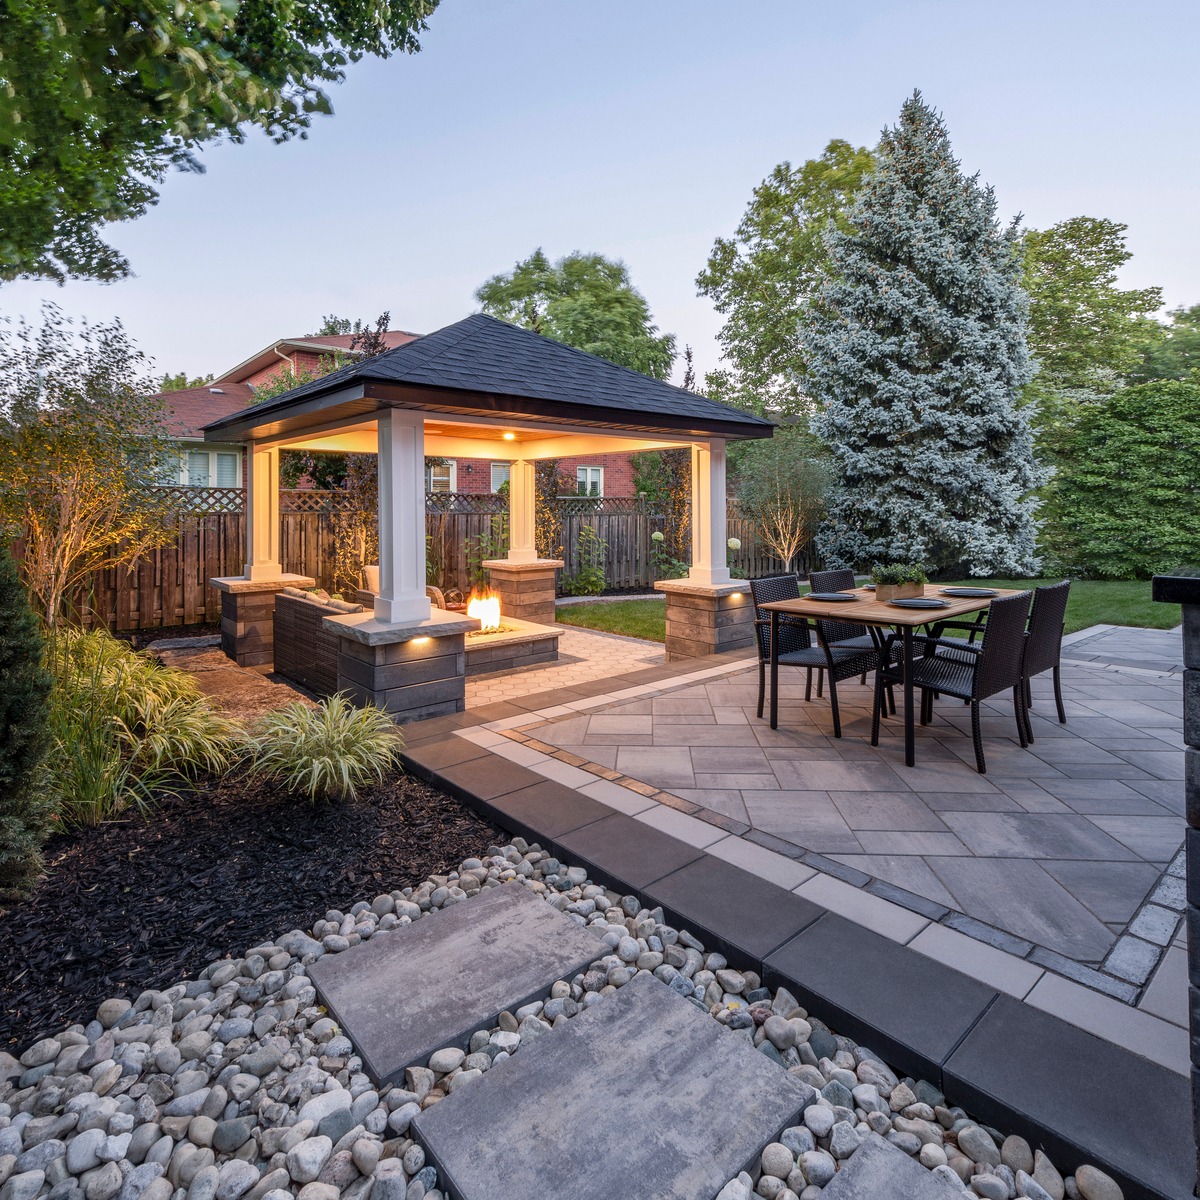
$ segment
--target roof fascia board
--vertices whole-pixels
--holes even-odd
[[[279,351],[281,347],[300,352],[308,352],[318,354],[341,354],[353,358],[362,356],[362,351],[330,345],[326,343],[298,342],[291,339],[280,339],[214,379],[213,384],[225,382],[243,382],[247,376],[270,365],[280,357]]]
[[[397,407],[418,408],[435,412],[440,410],[500,420],[535,420],[541,423],[644,432],[685,434],[690,439],[716,437],[732,440],[767,438],[773,435],[774,426],[715,420],[699,421],[692,417],[644,412],[642,423],[635,425],[630,422],[631,413],[604,407],[523,397],[366,380],[363,384],[363,395]]]
[[[338,418],[331,411],[344,404],[367,400],[360,380],[332,392],[308,397],[285,407],[273,408],[263,405],[264,410],[259,416],[252,407],[202,427],[206,440],[226,440],[261,441],[270,440],[288,432],[286,423],[307,417],[316,419],[293,426],[306,429],[311,425],[340,425],[354,424],[361,420],[363,411],[372,412],[380,406],[372,401],[367,409],[359,408]],[[331,413],[324,423],[319,419],[318,413]]]

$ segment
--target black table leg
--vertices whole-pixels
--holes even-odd
[[[770,729],[776,729],[778,720],[778,641],[779,613],[773,609],[770,613],[769,638],[770,684]]]
[[[915,752],[913,662],[913,632],[911,626],[905,625],[903,629],[903,653],[905,750],[906,765],[910,767],[915,766]]]

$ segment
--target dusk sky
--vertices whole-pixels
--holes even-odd
[[[137,277],[115,284],[13,284],[0,288],[0,311],[34,318],[43,299],[94,320],[118,316],[160,370],[219,373],[279,337],[313,332],[324,313],[371,318],[390,308],[393,327],[426,333],[475,311],[474,289],[540,245],[552,256],[583,249],[624,259],[660,326],[693,346],[701,372],[718,365],[720,319],[693,283],[716,237],[732,233],[755,187],[778,161],[816,157],[832,137],[872,146],[915,86],[944,114],[957,156],[996,188],[1002,212],[1041,227],[1080,214],[1126,222],[1133,258],[1122,275],[1124,286],[1162,285],[1167,307],[1200,302],[1200,245],[1195,223],[1200,184],[1195,92],[1200,3],[1180,2],[896,0],[854,3],[579,0],[442,0],[417,56],[357,63],[333,94],[335,116],[318,119],[308,139],[278,147],[256,132],[242,145],[209,146],[202,154],[208,172],[168,178],[159,205],[141,220],[108,231],[132,262]]]

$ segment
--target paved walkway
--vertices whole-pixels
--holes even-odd
[[[466,681],[467,706],[474,708],[556,688],[570,689],[576,685],[614,677],[642,667],[661,666],[665,661],[664,648],[658,644],[601,632],[561,625],[558,662],[550,665],[472,677]]]
[[[1064,643],[1063,654],[1065,658],[1136,668],[1178,673],[1183,672],[1182,649],[1180,626],[1170,630],[1141,629],[1119,626],[1097,625],[1070,636]]]
[[[1144,989],[1028,942],[1026,955],[1014,935],[716,811],[546,740],[555,727],[583,717],[652,717],[663,701],[693,700],[713,687],[723,701],[754,678],[752,660],[733,654],[628,672],[619,677],[514,698],[407,728],[409,769],[456,794],[501,825],[620,891],[634,893],[738,962],[767,976],[792,979],[809,1012],[877,1049],[888,1061],[929,1078],[960,1103],[1039,1140],[1076,1147],[1083,1158],[1115,1148],[1146,1195],[1180,1197],[1191,1193],[1189,1156],[1182,1147],[1167,1166],[1151,1130],[1189,1102],[1185,980],[1171,974],[1185,953],[1171,905],[1182,902],[1183,857],[1173,858],[1155,886],[1153,907],[1169,917],[1171,948]],[[1105,692],[1109,685],[1145,686],[1155,673],[1069,663],[1074,724],[1104,718],[1100,705],[1143,705],[1148,730],[1163,731],[1180,706],[1177,692],[1142,696]],[[663,729],[691,724],[699,738],[683,743],[690,752],[721,736],[720,709],[745,708],[748,701],[713,704],[711,722],[687,720],[705,713],[667,712]],[[1075,815],[1126,849],[1124,856],[1092,861],[1157,865],[1094,822],[1046,790],[1051,813],[1003,810],[1005,816]],[[1166,749],[1118,751],[1115,737],[1108,742],[1121,783],[1155,776],[1121,754],[1170,754],[1169,738],[1151,733]],[[647,732],[607,730],[614,744],[594,748],[605,759]],[[1151,906],[1143,905],[1147,923],[1128,933],[1160,953]],[[849,736],[835,747],[837,762],[858,763]],[[921,739],[951,740],[951,727],[935,724]],[[655,750],[658,725],[652,721],[649,736],[628,748]],[[957,756],[941,763],[974,777],[970,765]],[[1183,791],[1178,781],[1159,779],[1165,794]],[[990,856],[972,853],[938,856],[979,862]],[[1079,778],[1040,758],[1065,779]],[[631,703],[650,712],[617,712]],[[750,716],[732,727],[753,730]],[[1130,710],[1111,720],[1135,721]]]

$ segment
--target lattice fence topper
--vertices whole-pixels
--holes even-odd
[[[509,508],[507,495],[497,493],[486,493],[480,494],[438,492],[426,494],[426,513],[457,514],[506,514]]]
[[[172,485],[153,487],[154,494],[166,499],[172,510],[182,514],[199,515],[213,513],[242,513],[245,505],[244,488],[210,487]]]
[[[352,494],[338,490],[300,489],[281,489],[279,494],[280,512],[330,512],[353,511],[359,506]]]

